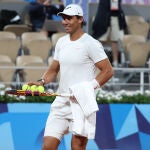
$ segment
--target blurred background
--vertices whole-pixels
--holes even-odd
[[[41,14],[34,16],[30,15],[36,13],[30,10],[34,8],[33,7],[32,3],[38,3],[42,6],[42,2],[33,0],[0,0],[0,69],[0,83],[2,87],[20,88],[24,82],[31,80],[36,80],[40,78],[42,74],[51,62],[53,55],[55,45],[59,37],[63,36],[65,34],[63,28],[61,24],[61,18],[57,18],[57,11],[63,9],[67,4],[72,3],[76,3],[82,6],[84,10],[84,14],[85,24],[83,28],[85,32],[86,32],[92,35],[92,26],[95,16],[97,12],[98,0],[73,0],[75,1],[68,0],[64,0],[60,2],[56,0],[50,3],[57,8],[56,12],[49,17],[46,15],[38,20],[37,19],[42,13],[42,11],[37,11]],[[150,37],[149,32],[150,22],[149,24],[150,16],[149,1],[145,0],[122,0],[122,8],[124,12],[126,20],[127,26],[127,31],[122,39],[118,40],[119,62],[118,66],[114,67],[115,73],[114,77],[105,85],[103,89],[109,91],[117,91],[124,90],[137,91],[143,94],[150,89],[149,55],[150,51],[149,40]],[[109,39],[104,46],[106,52],[112,64],[112,52]],[[57,86],[58,77],[54,83],[51,83],[44,88],[51,89],[57,91],[58,84]],[[40,25],[37,23],[40,19]],[[31,20],[35,18],[35,21]]]
[[[99,0],[65,0],[59,1],[55,0],[43,6],[43,0],[0,0],[0,95],[5,95],[5,90],[12,89],[21,89],[22,85],[26,82],[40,79],[43,73],[52,62],[56,41],[62,36],[66,34],[61,24],[61,19],[56,15],[59,10],[71,3],[76,3],[82,6],[84,10],[84,15],[85,23],[83,30],[91,35],[92,35],[92,25],[97,12]],[[122,38],[117,41],[118,45],[119,57],[118,66],[114,68],[115,73],[112,79],[103,87],[99,91],[100,96],[108,98],[112,97],[120,99],[120,95],[133,95],[140,94],[145,95],[150,94],[150,0],[122,0],[122,8],[124,12],[127,25],[127,30]],[[99,105],[100,110],[98,113],[97,132],[95,140],[90,140],[88,144],[87,150],[149,150],[150,132],[150,108],[149,104],[145,105],[139,104],[113,104],[105,105]],[[42,138],[45,124],[51,104],[40,103],[42,104],[27,104],[0,103],[0,149],[5,150],[41,150]],[[71,135],[69,133],[62,141],[59,150],[70,150],[69,144]],[[56,92],[58,88],[59,75],[54,81],[54,82],[44,86],[46,90]],[[106,52],[112,64],[112,54],[111,43],[109,40],[103,45]],[[34,3],[38,3],[39,10],[33,13],[31,7]],[[51,6],[56,10],[52,13],[51,11],[47,12]]]

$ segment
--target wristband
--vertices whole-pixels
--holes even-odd
[[[91,83],[92,83],[94,89],[100,88],[100,85],[96,79],[93,79]]]
[[[40,79],[36,81],[41,81],[43,84],[44,87],[45,81],[44,79]]]

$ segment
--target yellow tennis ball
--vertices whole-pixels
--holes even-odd
[[[38,91],[37,86],[36,85],[32,85],[30,89],[32,92]]]
[[[38,86],[38,92],[43,93],[44,91],[44,87],[42,86]]]
[[[25,84],[22,86],[22,90],[27,91],[25,90],[30,90],[30,86],[27,84]]]

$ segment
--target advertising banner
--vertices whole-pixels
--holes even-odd
[[[97,113],[96,135],[94,140],[89,140],[86,150],[130,150],[149,150],[150,146],[150,104],[101,104]],[[12,104],[0,104],[0,150],[41,150],[42,148],[43,136],[46,120],[49,113],[50,108],[50,104],[41,103],[37,104],[33,103],[32,104],[24,103],[14,103]],[[70,144],[71,140],[71,133],[64,136],[62,140],[58,150],[71,150]]]

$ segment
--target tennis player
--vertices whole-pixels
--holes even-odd
[[[59,93],[66,93],[70,92],[70,87],[75,84],[80,83],[87,81],[91,83],[94,89],[102,87],[113,75],[113,70],[108,58],[104,51],[103,47],[100,42],[96,40],[86,33],[83,32],[82,28],[84,21],[83,12],[82,8],[78,5],[74,4],[70,4],[61,12],[57,14],[62,17],[62,23],[64,27],[67,34],[59,39],[56,45],[55,50],[54,58],[52,63],[42,77],[40,81],[36,82],[30,82],[27,84],[31,85],[35,84],[38,85],[42,85],[47,84],[53,81],[56,77],[59,71],[60,72]],[[56,97],[55,101],[51,104],[51,111],[48,117],[45,129],[43,146],[43,150],[57,150],[63,136],[68,132],[73,131],[74,125],[74,121],[72,115],[72,110],[70,105],[70,101],[77,98],[73,96],[69,98],[60,97]],[[88,137],[72,132],[71,149],[74,150],[85,150],[88,141]],[[96,67],[101,71],[97,74],[96,73]]]

